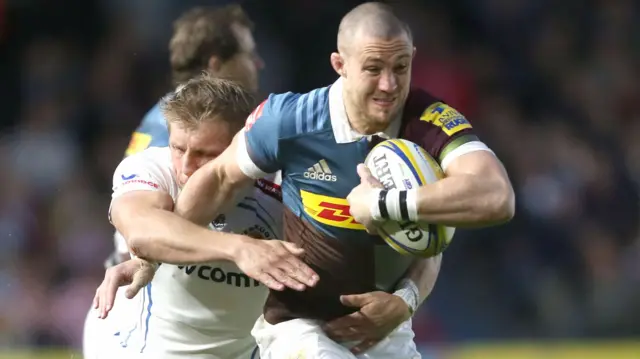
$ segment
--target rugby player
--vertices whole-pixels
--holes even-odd
[[[254,39],[252,34],[253,24],[239,5],[229,5],[225,7],[197,7],[187,11],[173,23],[173,34],[169,44],[172,79],[175,86],[206,71],[214,77],[227,78],[238,82],[251,91],[256,91],[258,87],[258,73],[265,65],[257,53]],[[133,302],[122,300],[117,309],[113,310],[106,320],[106,312],[111,310],[111,304],[97,313],[91,308],[86,317],[83,336],[83,350],[85,358],[92,358],[99,352],[104,337],[112,335],[114,326],[130,313]],[[168,136],[167,124],[160,109],[161,100],[147,113],[133,135],[125,155],[131,155],[150,147],[168,147]],[[129,250],[124,239],[117,232],[114,236],[115,252],[105,261],[105,267],[109,268],[129,258]],[[117,297],[125,298],[125,287],[116,293]]]
[[[331,55],[331,64],[340,77],[333,85],[303,94],[274,94],[256,108],[229,148],[215,160],[200,168],[185,186],[176,204],[176,211],[186,218],[201,224],[209,223],[238,189],[267,174],[282,170],[285,238],[305,249],[303,259],[321,278],[316,286],[305,291],[270,291],[263,313],[252,332],[260,348],[262,358],[353,358],[348,348],[355,345],[359,354],[372,358],[418,358],[408,317],[428,295],[427,272],[413,269],[419,264],[412,264],[400,282],[379,280],[377,273],[388,273],[389,260],[381,261],[376,252],[389,248],[374,245],[381,241],[353,218],[351,213],[371,228],[374,219],[415,219],[455,226],[483,226],[507,222],[514,214],[514,193],[505,170],[492,151],[474,134],[471,124],[455,109],[419,89],[410,89],[411,63],[415,53],[410,30],[384,4],[367,3],[357,7],[342,19],[338,35],[338,51]],[[447,177],[440,182],[408,191],[384,191],[374,188],[377,183],[360,167],[370,148],[383,138],[400,137],[417,143],[438,160]],[[397,328],[375,325],[376,309],[403,306],[402,324]],[[372,328],[352,337],[350,327],[365,324]]]
[[[244,191],[240,201],[210,225],[210,230],[187,221],[172,212],[175,199],[191,174],[225,150],[253,107],[252,98],[235,82],[204,76],[189,81],[162,103],[162,111],[169,124],[169,147],[153,147],[125,158],[115,171],[113,179],[113,197],[109,213],[113,224],[126,240],[133,255],[159,264],[151,282],[137,298],[138,311],[132,313],[117,335],[121,347],[103,351],[102,357],[112,357],[121,352],[129,357],[182,358],[196,355],[206,359],[255,357],[255,343],[250,331],[261,311],[268,290],[259,282],[278,283],[269,287],[281,291],[286,284],[297,291],[315,283],[296,275],[300,271],[308,273],[307,279],[315,274],[296,257],[303,252],[297,245],[277,240],[259,240],[278,238],[281,225],[281,206],[277,185],[262,180]]]

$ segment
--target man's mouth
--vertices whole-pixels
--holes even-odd
[[[378,98],[374,97],[373,100],[373,102],[377,105],[381,107],[391,107],[394,103],[396,99],[395,97],[393,98]]]

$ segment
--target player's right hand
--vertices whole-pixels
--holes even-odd
[[[309,287],[314,287],[320,277],[312,269],[298,258],[305,251],[292,243],[276,240],[263,240],[248,238],[240,245],[234,257],[234,261],[243,272],[248,276],[259,281],[269,288],[275,290],[282,291],[287,287],[298,291],[302,291]]]
[[[138,292],[142,288],[148,284],[154,277],[156,266],[148,261],[138,258],[133,258],[112,267],[106,269],[103,281],[97,289],[93,302],[93,308],[98,311],[98,317],[102,319],[107,317],[114,304],[116,292],[120,286],[129,285],[124,295],[129,299],[133,298]]]

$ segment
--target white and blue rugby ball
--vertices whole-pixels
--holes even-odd
[[[365,160],[365,164],[376,178],[388,189],[408,190],[433,183],[445,177],[443,171],[437,162],[422,148],[413,142],[401,139],[392,139],[380,143],[372,149]],[[455,228],[421,222],[399,222],[389,220],[378,226],[378,234],[394,249],[401,254],[425,257],[431,257],[442,253],[449,245],[455,232]]]

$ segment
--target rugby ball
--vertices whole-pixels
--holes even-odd
[[[372,149],[365,160],[365,164],[369,169],[374,177],[378,179],[386,189],[410,190],[424,185],[433,183],[445,177],[438,163],[420,146],[412,142],[401,139],[392,139],[380,143]],[[378,226],[378,233],[385,241],[391,247],[401,254],[425,257],[431,257],[442,253],[450,243],[456,228],[422,222],[415,222],[407,221],[401,222],[388,220]]]

